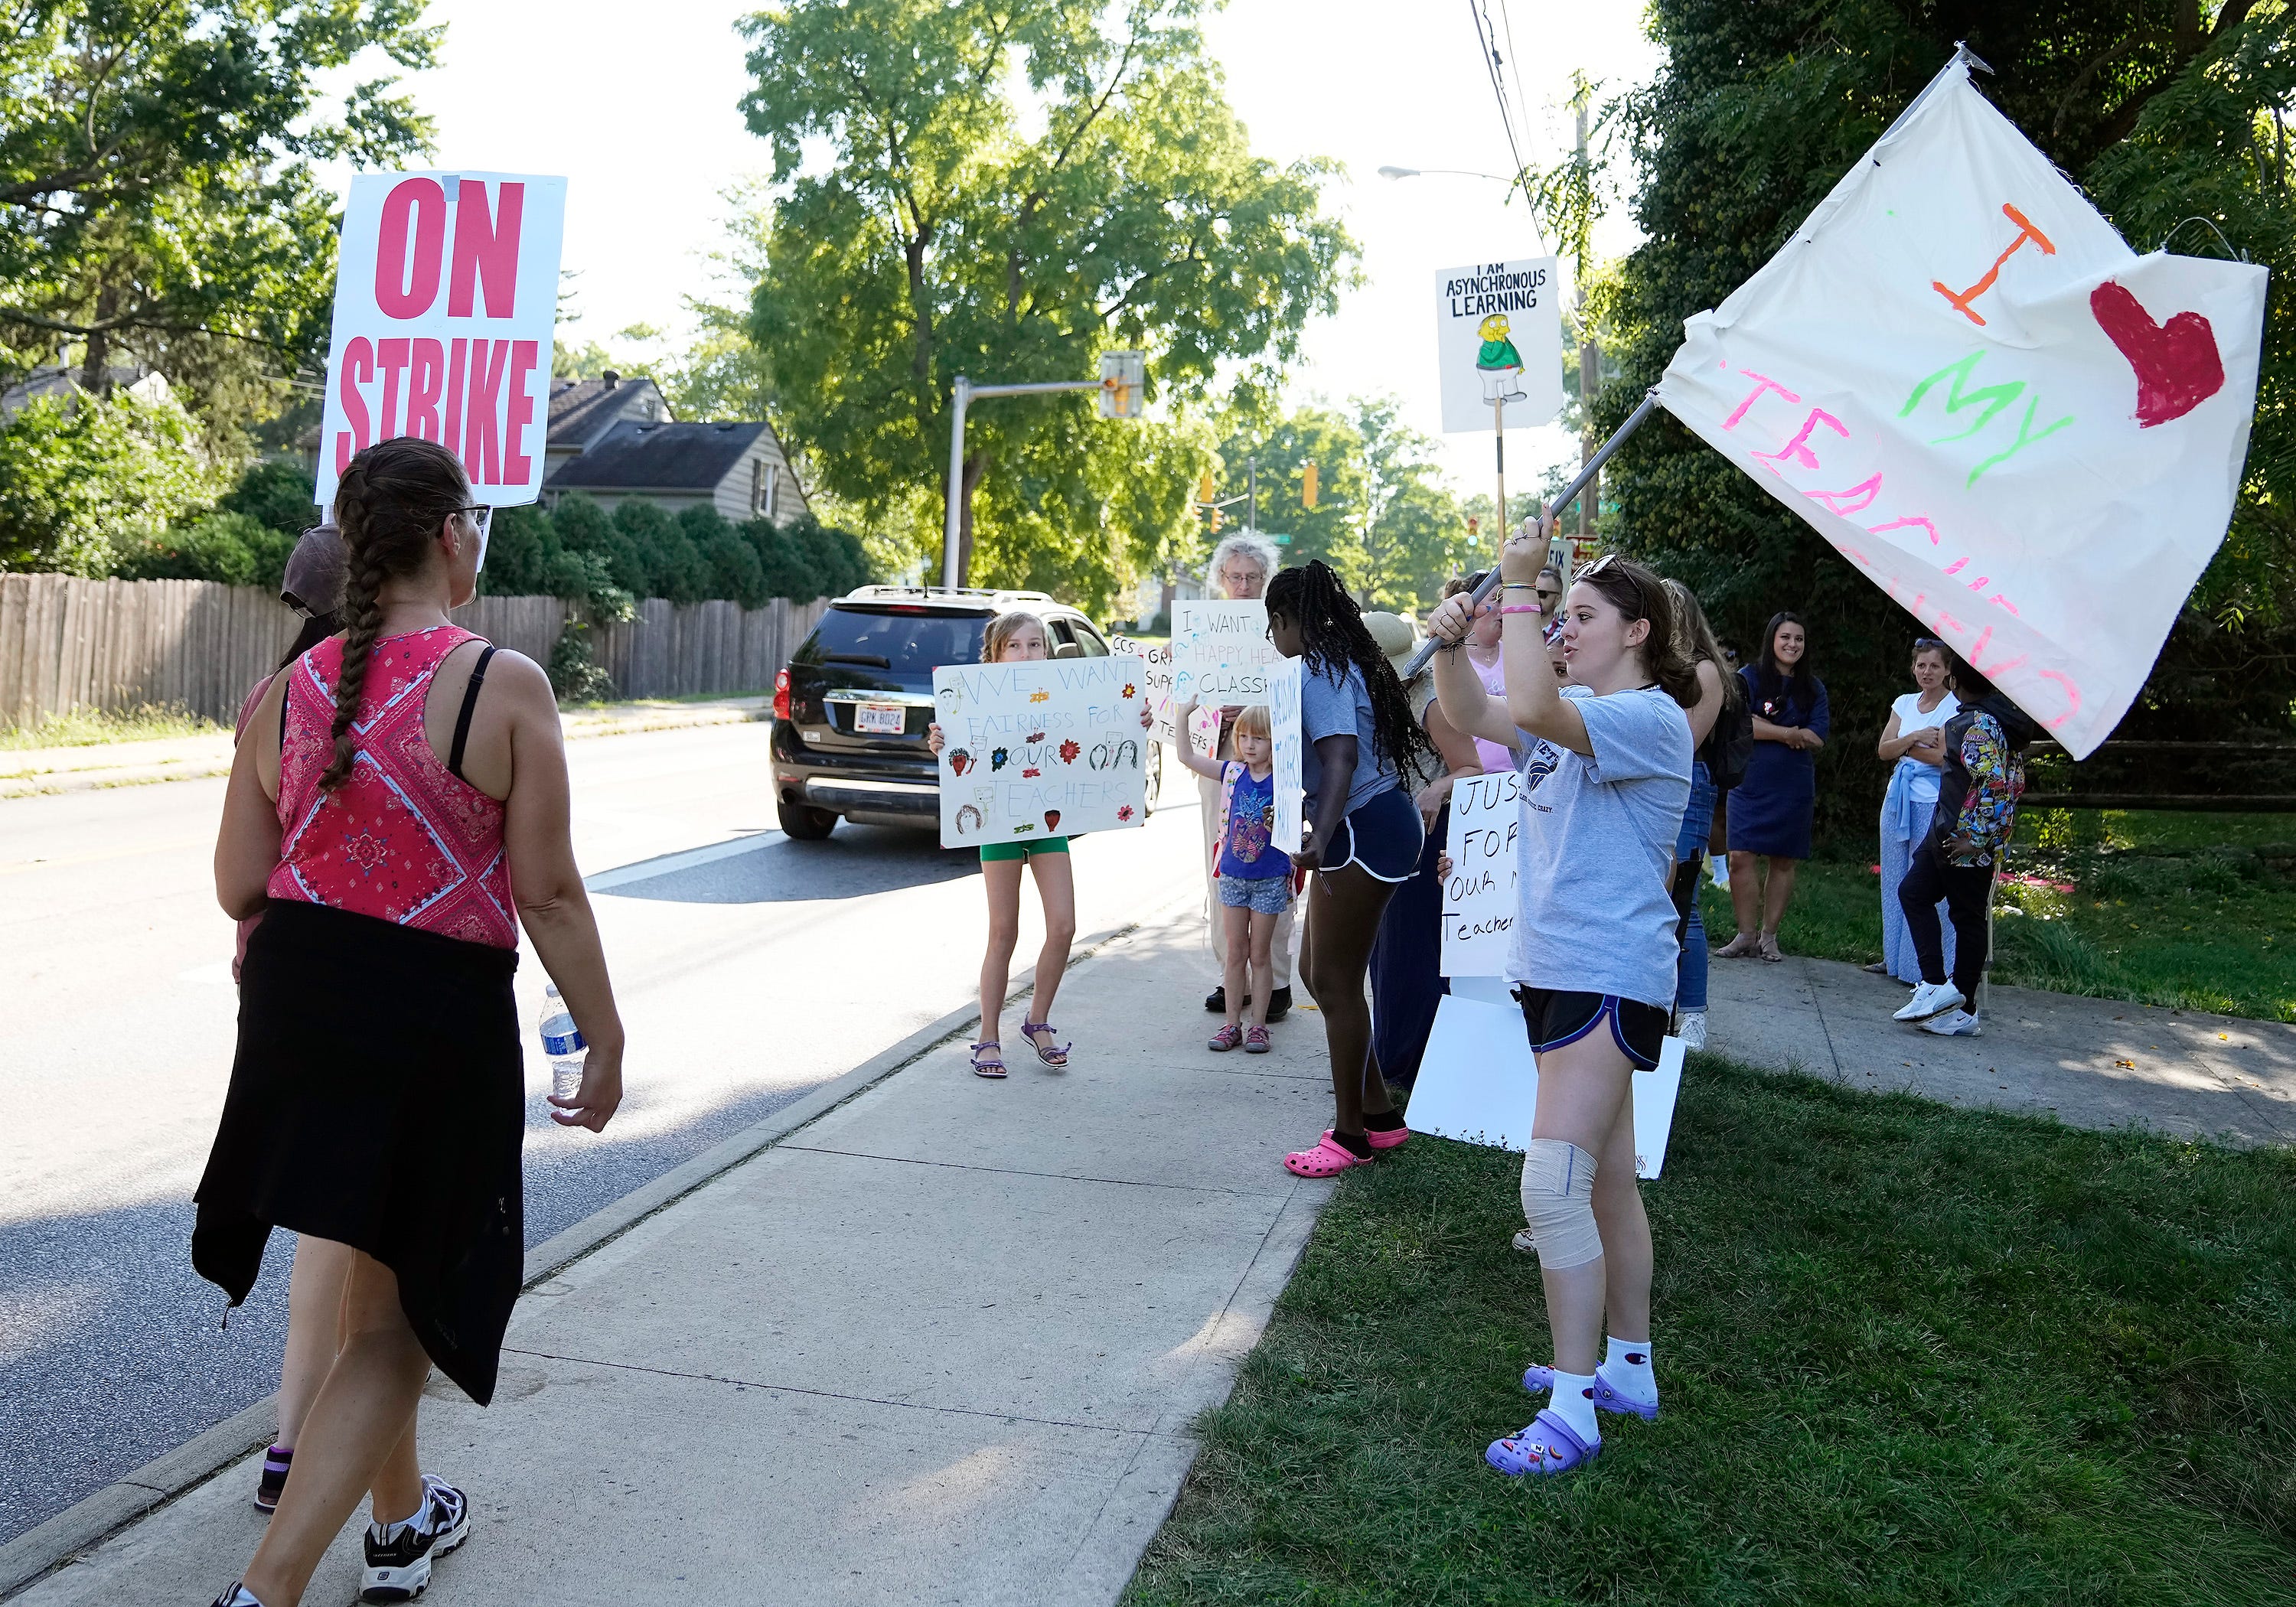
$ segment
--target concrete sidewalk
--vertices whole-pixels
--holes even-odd
[[[423,1414],[424,1464],[469,1489],[477,1520],[470,1546],[440,1564],[429,1600],[448,1605],[660,1602],[1074,1603],[1113,1601],[1168,1509],[1194,1452],[1185,1425],[1227,1394],[1330,1190],[1284,1173],[1280,1154],[1313,1140],[1331,1111],[1320,1020],[1310,1011],[1277,1028],[1274,1054],[1216,1056],[1204,1049],[1200,920],[1192,911],[1136,929],[1070,970],[1054,1016],[1078,1040],[1071,1069],[1054,1073],[1020,1048],[1002,1085],[968,1074],[964,1031],[530,1288],[513,1318],[496,1402],[483,1413],[436,1379]],[[118,1532],[14,1599],[25,1605],[200,1601],[237,1575],[266,1521],[249,1504],[258,1464],[249,1455]],[[331,1553],[305,1600],[332,1604],[356,1594],[358,1525]]]
[[[1889,1018],[1910,996],[1903,985],[1844,963],[1792,957],[1774,964],[1751,958],[1712,963],[1708,1049],[1752,1065],[1797,1070],[1867,1089],[1903,1089],[1946,1103],[2050,1114],[2069,1124],[2099,1128],[2136,1123],[2163,1134],[2250,1144],[2296,1143],[2296,1026],[1996,986],[1979,1038],[1939,1037]]]
[[[227,775],[234,743],[228,732],[193,736],[0,752],[0,799],[94,790]],[[562,725],[568,739],[770,719],[770,697],[750,696],[689,703],[660,700],[637,701],[562,711]]]

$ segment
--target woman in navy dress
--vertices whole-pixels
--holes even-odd
[[[1809,668],[1805,625],[1798,616],[1783,611],[1770,618],[1757,661],[1742,668],[1753,713],[1754,751],[1743,779],[1729,796],[1728,822],[1730,889],[1738,934],[1717,955],[1729,959],[1754,955],[1773,963],[1784,958],[1777,941],[1778,930],[1792,897],[1800,863],[1809,857],[1815,788],[1813,755],[1831,729],[1827,693]],[[1766,874],[1758,884],[1758,864]]]

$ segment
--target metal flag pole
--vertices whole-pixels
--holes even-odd
[[[1494,422],[1496,484],[1495,522],[1498,535],[1498,545],[1503,547],[1507,538],[1508,524],[1504,454],[1504,408],[1506,399],[1502,397],[1493,401]],[[1495,557],[1491,571],[1496,573],[1496,565]]]
[[[1596,477],[1604,463],[1634,432],[1640,428],[1658,406],[1659,394],[1654,386],[1646,392],[1644,398],[1595,453],[1582,466],[1577,476],[1545,510],[1545,517],[1551,521]],[[1406,681],[1421,671],[1439,644],[1432,636],[1422,641],[1401,676]],[[1483,582],[1472,594],[1473,603],[1481,603],[1501,583],[1499,563],[1494,560]],[[1502,545],[1506,537],[1504,507],[1501,504]]]

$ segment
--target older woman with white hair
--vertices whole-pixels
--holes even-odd
[[[1281,562],[1273,543],[1251,532],[1240,532],[1223,538],[1214,549],[1206,574],[1207,594],[1229,600],[1259,600]],[[1216,922],[1220,919],[1216,869],[1221,826],[1219,783],[1199,776],[1200,818],[1203,835],[1207,921]],[[1270,1023],[1281,1020],[1291,1009],[1294,914],[1296,900],[1279,916],[1273,938],[1273,988],[1266,1018]],[[1214,758],[1223,761],[1233,758],[1233,727],[1241,708],[1222,708],[1220,733]],[[1209,1013],[1226,1013],[1225,982],[1217,982],[1204,1003]]]

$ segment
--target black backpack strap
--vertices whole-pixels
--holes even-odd
[[[463,779],[463,766],[467,740],[477,700],[482,686],[488,662],[497,649],[489,644],[483,650],[472,669],[460,709],[450,750],[447,767],[457,779]]]

